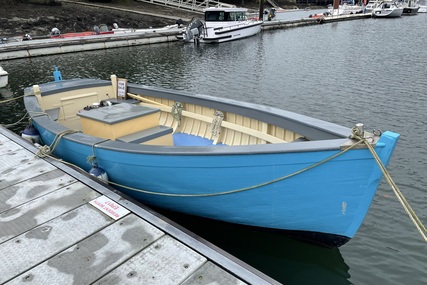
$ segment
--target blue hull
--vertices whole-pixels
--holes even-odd
[[[338,246],[352,238],[356,233],[366,215],[382,177],[381,171],[368,148],[355,148],[343,153],[340,147],[348,142],[348,138],[341,134],[349,130],[336,126],[335,131],[336,137],[299,143],[271,144],[252,146],[208,146],[186,147],[141,145],[102,139],[79,133],[64,136],[54,150],[55,155],[88,171],[92,166],[86,162],[89,156],[95,155],[99,166],[107,171],[109,180],[123,192],[147,204],[173,211],[232,223],[275,231],[292,231],[302,233],[307,236],[322,235],[336,238],[330,244]],[[32,119],[33,125],[37,128],[44,143],[50,145],[57,134],[66,129],[39,112]],[[384,165],[387,165],[398,141],[399,134],[387,131],[383,133],[375,145],[375,150]],[[310,123],[314,125],[313,136],[319,134],[321,128],[331,127],[329,123],[295,116],[305,122],[304,126]],[[287,116],[275,113],[274,120],[283,119]],[[26,109],[32,109],[32,104],[27,96]],[[39,107],[34,107],[33,111],[37,112]],[[294,120],[285,119],[294,124]]]
[[[328,162],[307,171],[288,178],[285,177],[310,166],[338,153],[338,151],[330,151],[295,153],[278,153],[258,155],[229,155],[215,156],[187,155],[179,156],[156,154],[144,154],[111,150],[95,146],[95,154],[100,167],[107,170],[110,181],[135,189],[122,188],[123,192],[145,203],[171,210],[228,222],[265,228],[326,233],[351,238],[355,235],[369,208],[381,178],[381,172],[368,149],[352,150]],[[92,147],[62,138],[54,154],[89,171],[90,166],[86,158],[92,154]],[[385,132],[376,147],[376,151],[386,166],[399,136],[391,132]],[[42,126],[35,123],[45,144],[51,144],[54,134],[44,130]]]

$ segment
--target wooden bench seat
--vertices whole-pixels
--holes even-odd
[[[169,127],[163,126],[156,126],[151,128],[133,133],[117,138],[116,140],[131,143],[135,143],[137,144],[144,143],[160,145],[173,145],[173,141],[172,136],[173,129]]]

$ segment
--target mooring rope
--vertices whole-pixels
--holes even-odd
[[[28,114],[29,113],[25,113],[23,117],[17,121],[13,123],[9,124],[3,124],[4,127],[9,128],[19,124],[25,119],[27,118]]]
[[[161,196],[184,197],[205,197],[225,195],[237,193],[246,191],[258,188],[284,180],[302,173],[314,168],[327,162],[341,155],[354,148],[360,144],[364,141],[358,141],[349,147],[323,160],[287,175],[268,181],[259,184],[241,188],[237,189],[220,192],[210,193],[197,193],[189,194],[175,193],[155,192],[136,188],[119,184],[118,183],[110,182],[111,184],[125,188],[130,190],[147,194],[157,195]]]
[[[57,134],[56,135],[53,140],[50,146],[46,145],[45,145],[40,148],[39,149],[36,153],[35,155],[42,158],[45,157],[49,156],[53,153],[60,141],[62,137],[66,135],[76,133],[81,131],[67,129],[67,130],[62,131]]]
[[[23,98],[24,97],[29,95],[23,95],[21,96],[20,96],[4,100],[1,100],[0,103],[1,104],[5,103],[19,99]]]
[[[367,147],[370,151],[376,161],[382,172],[387,181],[401,204],[408,215],[425,241],[427,242],[427,229],[423,224],[402,193],[391,177],[391,176],[372,146],[363,136],[360,132],[356,127],[352,129],[353,136],[354,138],[364,142]]]

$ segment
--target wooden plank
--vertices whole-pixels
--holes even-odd
[[[233,123],[223,120],[221,124],[221,127],[236,131],[241,132],[248,135],[253,136],[271,143],[286,143],[286,141],[263,132],[246,127]],[[193,119],[210,124],[214,118],[203,115],[195,113],[190,112],[182,109],[182,116]],[[165,112],[170,112],[171,108],[172,107],[160,105],[156,105],[156,107]],[[154,104],[148,103],[142,103],[142,102],[138,105],[150,107]],[[131,98],[137,99],[144,98],[139,96],[135,95]]]
[[[0,284],[9,280],[51,257],[105,227],[113,222],[113,220],[90,205],[86,204],[78,208],[54,219],[14,238],[4,243],[0,244]]]
[[[85,203],[101,195],[79,182],[57,190],[41,197],[30,201],[20,206],[7,210],[0,215],[0,224],[1,228],[0,237],[0,243],[12,238],[29,230],[54,218],[78,207]]]
[[[0,156],[0,189],[1,189],[39,175],[55,169],[55,167],[50,164],[42,159],[35,157],[31,155],[28,155],[28,151],[24,149],[19,149],[21,150],[6,153]]]
[[[192,274],[207,261],[206,258],[169,236],[164,236],[149,247],[104,277],[94,284],[100,284],[104,285],[111,284],[157,284],[161,285],[168,284],[180,284]]]
[[[5,137],[5,136],[0,134],[0,155],[3,155],[7,153],[14,152],[22,148],[21,146]]]
[[[209,261],[208,261],[186,280],[181,285],[193,285],[218,284],[237,285],[248,284],[240,280],[225,270]]]
[[[26,272],[10,281],[7,285],[18,284],[90,284],[98,279],[164,235],[164,233],[148,223],[133,214],[131,214],[116,222],[46,261],[40,265]]]
[[[47,194],[58,189],[76,182],[77,180],[61,171],[56,169],[57,170],[50,171],[43,174],[29,179],[19,183],[0,190],[0,213],[11,208],[16,207],[29,201]]]

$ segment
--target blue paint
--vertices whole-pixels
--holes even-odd
[[[209,140],[209,139],[193,135],[186,134],[182,133],[177,133],[173,134],[173,141],[175,146],[208,146],[213,145],[214,140]],[[219,143],[215,145],[224,145],[225,144]]]
[[[202,216],[220,220],[266,228],[307,231],[334,234],[352,238],[360,226],[369,208],[381,178],[381,173],[376,163],[367,149],[356,149],[348,152],[321,166],[295,176],[267,185],[229,195],[215,195],[204,197],[179,197],[155,195],[122,188],[121,190],[133,197],[149,204],[189,214]],[[333,155],[339,150],[310,152],[278,153],[251,155],[173,155],[121,152],[104,149],[101,144],[94,148],[98,164],[109,171],[109,180],[114,182],[143,190],[173,194],[211,194],[254,186],[295,172]],[[85,168],[89,166],[85,159],[92,154],[91,146],[82,144],[77,141],[71,141],[64,137],[56,148],[55,154],[66,160]],[[376,151],[386,165],[400,135],[389,132],[385,132],[376,146]],[[54,134],[41,131],[43,138],[50,142],[54,139]],[[136,172],[139,175],[128,175]]]
[[[53,73],[55,83],[56,82],[62,81],[62,75],[60,71],[59,71],[57,66],[53,66],[55,67],[55,71]]]

